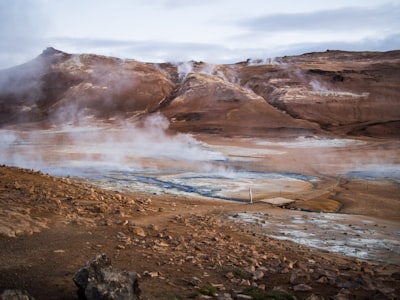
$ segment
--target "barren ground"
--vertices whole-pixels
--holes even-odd
[[[193,194],[161,192],[145,186],[141,189],[119,190],[109,185],[106,190],[85,180],[62,177],[55,177],[31,170],[2,166],[0,170],[0,227],[2,234],[0,238],[0,290],[15,288],[28,290],[36,299],[76,299],[76,288],[72,281],[73,274],[89,259],[99,253],[110,255],[114,267],[134,271],[141,275],[140,284],[143,299],[185,299],[198,297],[213,285],[218,294],[248,292],[277,296],[273,289],[283,291],[280,295],[294,295],[299,299],[305,299],[313,294],[329,298],[339,294],[358,299],[394,299],[400,297],[400,262],[397,250],[389,247],[367,260],[319,250],[292,242],[269,237],[279,234],[279,223],[295,220],[298,228],[304,232],[312,230],[309,224],[299,223],[298,219],[314,219],[310,212],[277,208],[269,204],[257,202],[253,204],[206,198]],[[337,210],[336,201],[342,205],[339,216],[346,216],[344,225],[369,232],[392,235],[395,243],[399,241],[399,191],[398,180],[343,177],[338,175],[346,172],[350,162],[367,160],[379,153],[388,159],[397,155],[397,142],[380,140],[353,144],[344,148],[327,147],[324,151],[312,152],[309,147],[300,152],[301,146],[288,145],[286,140],[275,141],[267,147],[278,152],[262,152],[266,145],[253,140],[221,139],[214,143],[211,136],[197,136],[214,150],[219,150],[230,157],[252,157],[252,170],[263,169],[279,172],[296,172],[320,178],[312,187],[305,184],[303,189],[289,193],[284,189],[264,192],[263,198],[280,197],[297,198],[293,208],[317,211]],[[344,234],[353,234],[349,228],[348,233],[337,232],[335,237],[325,232],[315,233],[320,241],[342,239]],[[259,222],[247,223],[241,217],[244,213],[255,214],[264,218]],[[299,284],[306,284],[311,290],[299,291]],[[248,163],[232,160],[231,164],[237,167]],[[251,153],[251,149],[258,149],[258,157]],[[270,227],[261,226],[273,222]]]

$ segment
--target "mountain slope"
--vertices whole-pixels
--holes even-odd
[[[105,120],[137,118],[159,110],[170,119],[172,129],[183,131],[208,132],[212,133],[262,135],[274,133],[314,133],[321,130],[342,134],[386,136],[398,136],[400,131],[400,87],[400,51],[383,52],[355,52],[329,51],[322,53],[310,53],[298,56],[284,57],[266,61],[250,61],[228,65],[215,65],[199,62],[153,64],[89,54],[68,54],[49,47],[34,60],[16,67],[0,71],[0,125],[31,122],[62,123],[78,122],[90,118]]]

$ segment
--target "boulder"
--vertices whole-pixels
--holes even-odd
[[[27,291],[23,290],[12,290],[8,289],[10,290],[5,290],[0,296],[0,300],[35,300],[34,298],[29,295]]]
[[[106,300],[128,299],[133,300],[140,299],[140,292],[137,274],[134,272],[123,271],[112,268],[110,259],[105,254],[101,254],[91,259],[74,275],[73,280],[78,288],[79,299],[96,300]]]

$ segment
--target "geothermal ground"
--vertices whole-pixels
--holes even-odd
[[[23,289],[37,299],[76,299],[78,294],[71,277],[89,260],[102,252],[111,258],[113,267],[138,273],[142,299],[400,299],[400,113],[399,106],[400,52],[354,52],[330,51],[264,61],[250,61],[229,65],[212,65],[202,62],[153,64],[88,54],[68,54],[48,47],[38,58],[23,65],[0,71],[0,176],[0,293],[7,289]]]
[[[399,194],[398,141],[366,138],[335,138],[308,136],[282,138],[218,137],[211,135],[167,135],[153,122],[146,135],[156,135],[158,143],[152,145],[131,128],[106,125],[54,128],[33,131],[8,128],[3,134],[8,143],[3,149],[3,163],[10,162],[61,177],[53,177],[32,171],[5,167],[1,169],[2,213],[0,227],[3,247],[1,251],[2,269],[0,284],[3,288],[25,289],[38,299],[73,299],[76,291],[71,277],[90,257],[106,252],[116,267],[135,271],[142,275],[140,282],[144,298],[154,299],[199,297],[201,289],[215,284],[219,294],[248,291],[258,286],[267,291],[278,289],[302,299],[314,294],[328,298],[345,292],[361,299],[369,299],[372,290],[378,297],[399,297],[398,278],[400,262]],[[311,290],[298,292],[298,284],[306,284]],[[254,279],[255,270],[263,271],[263,278]]]

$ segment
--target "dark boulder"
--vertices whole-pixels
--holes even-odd
[[[110,259],[105,254],[101,254],[88,261],[85,266],[80,269],[75,275],[73,279],[79,290],[78,291],[79,299],[96,300],[114,300],[131,299],[133,300],[140,299],[140,290],[138,284],[137,274],[134,272],[123,271],[112,268]]]

